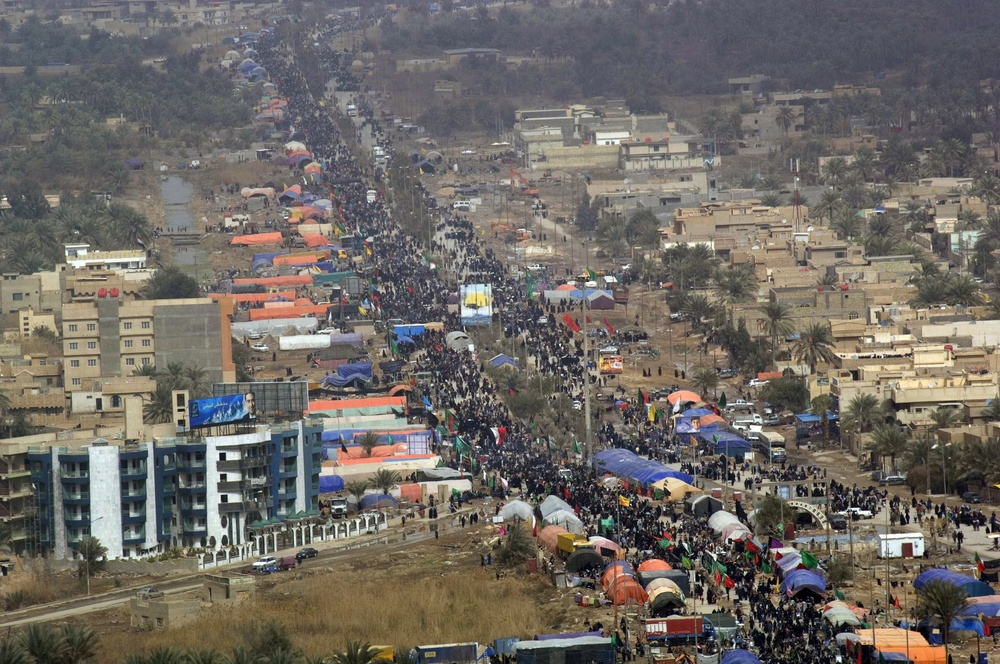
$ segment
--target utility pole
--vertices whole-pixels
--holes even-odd
[[[581,309],[583,313],[584,355],[584,367],[583,371],[584,383],[585,446],[586,450],[586,462],[592,470],[594,466],[594,450],[591,415],[591,387],[589,367],[590,356],[586,301],[583,288],[581,291]]]

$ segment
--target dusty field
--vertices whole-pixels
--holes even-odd
[[[158,647],[231,649],[246,642],[245,629],[264,624],[275,625],[285,630],[296,647],[308,655],[325,655],[353,640],[409,648],[418,644],[470,641],[485,643],[506,636],[529,638],[535,634],[578,629],[586,618],[595,619],[596,610],[574,607],[570,593],[555,590],[545,575],[512,574],[497,580],[494,568],[481,568],[479,543],[487,531],[474,534],[470,531],[444,536],[437,542],[416,544],[409,550],[390,553],[367,552],[347,562],[320,561],[292,572],[259,579],[256,598],[236,607],[214,607],[204,610],[195,622],[172,630],[151,632],[128,628],[128,616],[123,610],[94,615],[86,621],[101,632],[100,662],[122,662],[125,653]]]

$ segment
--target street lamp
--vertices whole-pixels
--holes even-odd
[[[950,442],[945,444],[936,444],[932,446],[931,450],[941,449],[942,461],[943,485],[943,491],[946,497],[948,493],[947,488],[946,459],[945,454],[945,449],[951,446]]]

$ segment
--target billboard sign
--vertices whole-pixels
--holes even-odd
[[[618,355],[603,355],[598,359],[599,373],[603,375],[608,374],[622,374],[623,372],[624,361],[622,356]]]
[[[189,425],[192,428],[222,425],[243,422],[249,422],[256,419],[256,410],[254,392],[247,392],[233,395],[193,400],[188,403]]]
[[[465,326],[486,325],[491,324],[493,313],[493,297],[491,284],[472,284],[461,286],[459,296],[460,314],[461,324]]]

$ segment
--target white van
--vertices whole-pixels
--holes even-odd
[[[469,200],[459,200],[452,203],[452,209],[467,212],[471,210],[472,204]]]
[[[373,189],[366,190],[366,199],[369,204],[376,202],[377,198],[377,191]]]

